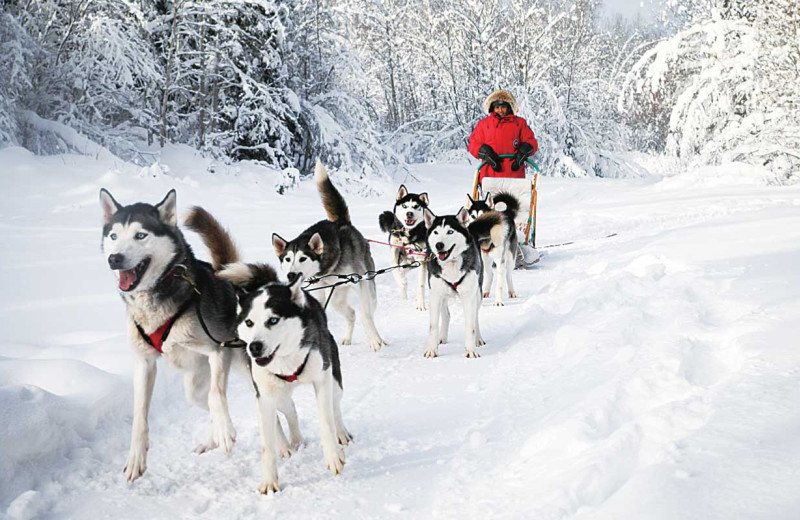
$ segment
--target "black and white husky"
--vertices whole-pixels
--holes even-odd
[[[438,356],[438,344],[447,342],[450,315],[448,307],[448,300],[453,297],[457,297],[462,301],[466,325],[465,342],[466,358],[479,358],[476,348],[484,344],[480,332],[478,316],[482,300],[481,286],[483,277],[482,259],[477,240],[468,229],[469,214],[464,207],[455,215],[435,216],[430,210],[426,210],[424,216],[427,234],[426,240],[429,254],[434,255],[428,266],[430,290],[430,322],[427,348],[424,354],[427,359]]]
[[[429,201],[427,193],[416,194],[408,192],[405,186],[401,185],[397,193],[393,211],[385,211],[379,217],[379,224],[382,231],[389,233],[389,242],[394,246],[392,260],[394,266],[403,265],[410,261],[418,260],[423,257],[416,255],[409,255],[409,252],[424,253],[426,249],[426,229],[424,221],[424,211],[429,207]],[[425,287],[427,279],[426,265],[422,263],[420,267],[418,288],[416,298],[416,310],[425,310]],[[400,289],[403,299],[407,299],[407,275],[405,269],[394,269],[393,274]]]
[[[495,290],[495,306],[503,306],[503,283],[507,281],[509,298],[516,298],[512,277],[518,246],[515,219],[519,209],[519,201],[510,193],[502,192],[494,196],[489,192],[483,199],[473,200],[468,194],[466,208],[472,221],[489,212],[498,213],[492,220],[499,220],[502,225],[495,227],[493,232],[487,235],[479,243],[482,253],[484,265],[484,274],[483,297],[488,297],[492,288],[493,274],[492,263],[497,267],[497,280]]]
[[[197,259],[177,226],[176,193],[173,189],[157,205],[138,203],[122,207],[107,190],[101,189],[100,200],[104,218],[102,250],[110,268],[117,275],[119,292],[127,307],[128,342],[135,355],[134,382],[134,403],[131,445],[124,472],[129,483],[138,478],[146,471],[146,458],[149,445],[148,413],[156,375],[156,361],[161,357],[184,374],[184,387],[187,400],[209,411],[212,425],[210,440],[195,449],[200,453],[219,447],[227,454],[234,445],[236,433],[229,414],[226,394],[229,369],[235,357],[244,364],[246,358],[242,352],[222,347],[219,342],[233,338],[236,326],[236,298],[234,287],[228,282],[217,278],[214,273],[224,264],[237,261],[238,254],[230,237],[214,218],[201,208],[194,208],[185,223],[200,234],[212,253],[213,265]]]
[[[315,179],[328,219],[320,221],[305,230],[296,238],[288,242],[277,234],[272,235],[273,247],[280,261],[281,268],[290,282],[302,276],[305,280],[315,275],[364,273],[375,269],[368,242],[350,221],[349,209],[344,199],[331,182],[324,166],[318,160],[315,172]],[[368,344],[376,352],[386,344],[378,332],[374,322],[374,314],[377,303],[376,283],[371,279],[357,283],[361,311]],[[348,303],[349,283],[336,288],[331,298],[332,307],[346,318],[347,329],[340,343],[345,346],[351,343],[356,311]],[[327,298],[328,291],[319,290],[312,293],[318,299]],[[319,286],[330,285],[338,280],[329,279],[318,282]]]
[[[340,406],[342,394],[342,383],[338,347],[328,328],[326,316],[321,304],[302,290],[303,275],[296,277],[288,285],[276,282],[275,270],[268,266],[237,263],[228,266],[219,274],[243,289],[239,295],[238,336],[247,343],[247,352],[252,361],[251,372],[257,391],[262,439],[262,458],[263,478],[258,490],[262,493],[279,490],[276,457],[276,448],[283,457],[301,441],[295,408],[291,396],[296,386],[295,382],[312,384],[316,394],[320,416],[321,440],[324,456],[328,469],[335,474],[341,473],[346,460],[341,446],[349,443],[352,439],[343,422]],[[287,419],[292,439],[287,441],[277,417],[277,410],[283,412]]]

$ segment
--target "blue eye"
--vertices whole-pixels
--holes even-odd
[[[145,233],[139,232],[135,234],[135,239],[140,240],[141,240],[147,237],[147,234]]]
[[[109,236],[110,239],[112,240],[116,240],[117,238],[117,234],[115,233],[111,233]]]
[[[271,317],[267,322],[267,326],[272,326],[278,323],[279,322],[279,318],[275,317]]]

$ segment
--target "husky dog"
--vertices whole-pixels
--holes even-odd
[[[504,306],[502,297],[504,280],[508,283],[508,298],[517,298],[513,285],[512,274],[515,266],[516,252],[518,248],[516,228],[514,221],[519,210],[519,202],[511,193],[502,192],[494,196],[489,192],[483,199],[473,200],[468,194],[466,208],[472,221],[489,212],[498,213],[491,221],[499,219],[502,225],[496,229],[479,243],[482,253],[484,265],[484,282],[483,297],[488,297],[491,289],[493,278],[492,263],[497,267],[497,279],[494,306]]]
[[[438,356],[438,344],[447,342],[450,315],[447,300],[458,295],[463,305],[466,325],[465,344],[467,358],[479,358],[476,348],[484,344],[479,328],[478,313],[482,300],[481,286],[483,277],[482,257],[476,239],[467,228],[469,215],[464,207],[456,215],[435,216],[430,210],[426,210],[424,216],[427,233],[426,240],[429,254],[434,256],[428,267],[430,289],[430,320],[428,344],[424,354],[427,359]]]
[[[375,269],[369,246],[362,234],[351,224],[348,205],[330,181],[327,170],[318,160],[314,177],[328,218],[318,222],[305,230],[296,238],[288,242],[277,234],[272,234],[272,242],[275,252],[279,258],[282,271],[286,273],[288,280],[292,282],[301,276],[307,278],[316,275],[364,273]],[[376,329],[373,316],[377,303],[375,280],[365,280],[358,283],[360,305],[366,334],[369,345],[376,352],[386,344]],[[331,298],[332,307],[346,318],[347,330],[341,340],[342,346],[351,344],[356,311],[348,304],[349,284],[337,287]],[[313,295],[321,300],[330,291],[314,291]],[[328,282],[320,281],[323,287]]]
[[[280,409],[287,417],[294,447],[301,441],[291,396],[296,382],[313,384],[316,394],[320,416],[321,440],[324,456],[328,469],[335,474],[341,473],[346,460],[341,446],[349,443],[352,439],[343,422],[340,407],[342,384],[338,347],[328,328],[325,312],[317,300],[307,296],[302,289],[303,275],[296,276],[288,285],[276,282],[275,272],[271,267],[238,263],[228,266],[219,274],[244,289],[239,296],[238,335],[247,345],[247,352],[252,361],[252,376],[257,391],[262,439],[262,458],[263,478],[259,488],[260,493],[279,492],[275,449],[285,450],[287,443],[275,411]]]
[[[382,231],[389,233],[389,242],[394,245],[392,258],[394,267],[419,258],[415,255],[409,255],[409,251],[424,253],[426,249],[426,230],[424,222],[424,211],[429,206],[428,193],[415,194],[409,192],[405,186],[401,185],[397,193],[395,205],[393,211],[385,211],[379,217],[379,224]],[[427,276],[425,262],[420,267],[416,306],[417,310],[425,310],[425,287]],[[405,269],[394,269],[393,275],[401,291],[403,298],[407,299],[407,282]]]
[[[213,217],[200,207],[193,208],[186,222],[187,226],[199,233],[211,251],[213,265],[197,259],[177,226],[176,193],[173,189],[155,206],[145,203],[121,206],[105,188],[100,190],[100,201],[104,218],[102,250],[110,268],[117,275],[119,292],[126,305],[128,342],[135,355],[133,420],[131,445],[124,472],[128,482],[133,482],[145,472],[147,451],[149,446],[148,412],[156,376],[156,360],[163,355],[168,364],[183,372],[185,395],[188,401],[209,411],[212,429],[210,440],[195,449],[198,454],[219,447],[227,454],[232,448],[237,436],[229,414],[226,393],[229,370],[234,357],[243,363],[246,359],[244,353],[221,347],[220,342],[232,338],[236,327],[236,296],[232,284],[216,277],[215,272],[224,264],[237,261],[238,253],[229,235]]]

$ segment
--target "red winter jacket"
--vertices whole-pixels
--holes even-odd
[[[529,143],[533,148],[532,156],[537,152],[538,145],[533,132],[527,124],[526,120],[510,113],[502,119],[491,113],[476,125],[469,138],[468,151],[477,159],[480,147],[484,144],[488,144],[498,155],[515,154],[522,143]],[[498,173],[487,164],[481,170],[479,182],[485,177],[525,178],[525,169],[521,168],[515,172],[511,170],[511,158],[502,160],[502,169]]]

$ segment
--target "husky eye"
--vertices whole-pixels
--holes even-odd
[[[433,233],[434,235],[438,235],[439,233],[438,229],[437,231],[436,229]]]
[[[299,262],[302,263],[306,261],[308,259],[305,257],[303,257],[299,259]]]
[[[117,234],[115,233],[111,233],[109,236],[110,239],[112,240],[116,240],[117,238]]]
[[[244,322],[247,327],[249,328],[253,327],[254,323],[252,320],[248,319],[247,318]]]
[[[292,260],[288,257],[285,257],[284,260],[284,262],[288,263],[289,262]]]
[[[135,234],[134,238],[138,240],[141,240],[147,237],[148,236],[147,234],[142,232],[139,232]]]
[[[452,230],[448,230],[447,233],[447,235],[451,235],[455,232]]]
[[[279,318],[275,317],[272,317],[266,321],[268,326],[272,326],[278,323],[279,322]]]

